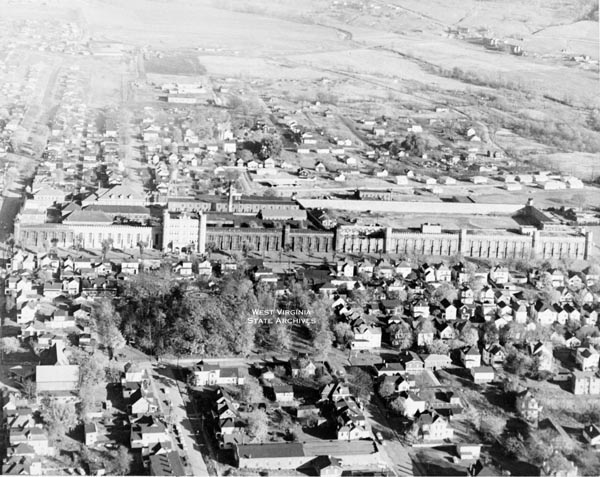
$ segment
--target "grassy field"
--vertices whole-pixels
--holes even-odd
[[[44,19],[78,23],[86,40],[122,42],[133,54],[118,58],[85,57],[62,59],[65,67],[77,63],[90,79],[89,100],[93,107],[141,98],[141,89],[127,86],[132,82],[143,82],[159,76],[184,77],[187,82],[206,73],[215,86],[231,78],[236,80],[235,94],[242,98],[255,97],[314,101],[319,92],[336,96],[335,118],[327,121],[316,115],[300,119],[341,135],[353,135],[338,117],[415,115],[443,104],[464,121],[489,125],[491,140],[485,147],[498,147],[522,164],[533,161],[535,167],[556,169],[596,180],[597,154],[600,150],[600,130],[592,109],[600,107],[597,95],[597,66],[569,61],[569,56],[587,54],[597,60],[597,15],[590,0],[561,0],[524,2],[516,0],[430,0],[353,1],[227,0],[132,0],[124,3],[116,0],[57,0],[51,4],[14,2],[0,6],[7,19]],[[499,39],[522,45],[528,55],[520,57],[483,48],[481,36]],[[449,34],[460,26],[469,29],[464,36]],[[387,182],[368,179],[373,185]],[[44,60],[53,63],[49,54]]]

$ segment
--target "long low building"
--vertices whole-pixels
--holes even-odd
[[[79,366],[75,365],[57,365],[53,366],[41,365],[36,367],[36,392],[39,394],[51,394],[72,393],[76,392],[79,384]]]
[[[280,210],[300,210],[298,203],[290,199],[273,197],[238,195],[231,193],[228,195],[200,195],[194,198],[169,198],[167,202],[167,207],[170,212],[227,212],[239,214],[249,214],[254,215],[260,212]]]
[[[489,203],[459,202],[442,202],[375,200],[320,199],[297,199],[301,206],[307,209],[317,208],[324,209],[331,209],[358,212],[394,213],[400,212],[408,214],[430,214],[444,215],[451,214],[474,215],[488,215],[492,214],[511,215],[523,208],[523,204]]]
[[[157,226],[133,225],[125,225],[110,223],[103,221],[95,222],[92,215],[87,222],[67,223],[26,224],[16,219],[14,232],[15,240],[24,246],[45,247],[51,246],[55,243],[59,247],[79,246],[83,248],[94,249],[101,249],[103,240],[111,239],[113,248],[128,249],[137,248],[139,242],[144,242],[148,248],[160,247],[163,227]]]
[[[394,255],[418,254],[433,256],[451,256],[459,254],[466,257],[503,259],[508,258],[527,259],[531,257],[587,259],[591,256],[593,244],[591,231],[581,231],[567,226],[555,231],[548,227],[533,227],[525,231],[506,229],[459,229],[449,230],[424,225],[418,229],[401,229],[379,226],[340,225],[333,230],[298,229],[287,226],[280,228],[261,228],[226,226],[208,226],[205,214],[190,215],[166,214],[163,224],[164,247],[170,244],[174,248],[188,247],[193,243],[193,248],[202,253],[207,247],[224,251],[240,251],[246,248],[259,252],[277,252],[285,249],[301,253],[360,253],[373,254],[384,253]]]
[[[291,442],[238,445],[234,446],[234,454],[236,463],[239,468],[250,469],[293,470],[310,466],[310,464],[321,456],[333,457],[340,460],[340,467],[355,470],[379,469],[383,462],[377,444],[371,440],[339,441],[340,440],[324,441],[318,441],[299,443],[289,443]]]
[[[249,250],[257,252],[279,252],[285,250],[298,253],[337,254],[355,253],[400,255],[417,254],[431,256],[451,256],[459,254],[466,257],[501,259],[555,258],[590,259],[594,245],[591,232],[564,224],[528,203],[524,206],[502,204],[394,203],[394,213],[400,214],[398,220],[392,215],[387,223],[401,225],[397,227],[386,225],[338,225],[335,229],[319,230],[293,227],[289,224],[304,226],[305,210],[292,207],[289,200],[253,197],[246,202],[236,202],[231,193],[228,198],[218,197],[200,203],[218,205],[223,212],[197,210],[198,200],[189,208],[182,206],[187,201],[174,202],[164,211],[162,224],[151,225],[150,216],[146,222],[124,221],[112,216],[114,204],[111,209],[76,210],[64,218],[62,223],[25,223],[19,215],[15,223],[15,240],[25,246],[49,246],[53,244],[63,247],[74,245],[99,250],[106,239],[110,239],[115,248],[136,248],[139,242],[145,242],[147,247],[167,250],[188,249],[201,253],[211,249],[227,252]],[[446,227],[422,223],[420,227],[402,226],[402,213],[415,210],[445,219],[454,215],[463,217],[472,207],[482,226],[469,222],[470,228],[462,227],[463,222],[458,220]],[[261,220],[272,223],[269,227],[260,225]],[[371,201],[340,201],[365,204]]]

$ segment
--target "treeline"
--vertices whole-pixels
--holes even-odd
[[[526,81],[509,79],[500,74],[488,74],[456,67],[449,69],[430,67],[430,71],[441,76],[461,81],[473,85],[510,91],[513,95],[499,96],[493,97],[491,104],[495,108],[511,113],[511,117],[495,117],[487,118],[498,122],[497,126],[508,129],[520,136],[533,139],[541,143],[566,151],[587,152],[591,153],[600,152],[599,118],[600,114],[593,109],[583,121],[567,121],[561,118],[541,120],[528,117],[521,111],[525,99],[539,98],[540,102],[543,98],[539,97],[539,92],[534,85]],[[562,100],[553,100],[569,106],[577,106],[570,97],[565,96]],[[524,97],[511,97],[519,94]]]
[[[313,350],[313,354],[326,354],[331,346],[330,311],[321,300],[298,283],[291,283],[287,296],[276,297],[273,287],[263,284],[255,285],[244,274],[238,273],[224,277],[209,287],[204,284],[174,280],[169,275],[159,274],[141,274],[126,283],[114,305],[123,336],[131,344],[142,351],[157,356],[166,355],[185,356],[189,355],[220,356],[236,355],[245,356],[254,351],[274,350],[284,352],[291,349],[298,329]],[[284,323],[261,324],[256,322],[260,317],[256,311],[275,310],[272,319],[277,317],[276,309],[307,310],[314,323],[295,327]]]
[[[550,145],[566,151],[577,151],[594,153],[600,151],[600,134],[586,129],[575,124],[570,124],[561,120],[548,120],[540,121],[521,117],[519,118],[511,118],[504,121],[502,126],[513,131],[517,135],[534,139],[544,144]]]

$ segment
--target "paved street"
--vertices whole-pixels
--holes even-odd
[[[10,250],[6,243],[7,239],[12,235],[15,218],[19,210],[21,203],[21,195],[23,188],[23,184],[20,180],[20,176],[15,168],[11,168],[10,173],[10,181],[7,182],[0,198],[0,265],[3,269],[6,265],[6,260],[10,255]],[[0,340],[3,335],[3,330],[4,320],[6,316],[4,292],[0,296]],[[6,381],[6,372],[8,363],[5,359],[4,353],[0,350],[0,379]],[[16,160],[17,156],[10,154],[11,160]]]
[[[380,447],[383,458],[386,463],[396,476],[401,477],[411,477],[414,475],[413,470],[413,463],[408,453],[408,449],[401,441],[400,437],[387,417],[382,407],[383,403],[375,396],[371,404],[366,410],[366,415],[370,422],[374,433],[381,433],[385,443]]]
[[[188,461],[194,476],[206,477],[214,474],[208,470],[204,457],[194,435],[194,428],[186,410],[186,405],[183,397],[180,391],[180,383],[174,377],[171,367],[159,367],[153,366],[152,371],[152,375],[155,386],[159,389],[156,391],[161,400],[169,400],[171,407],[171,421],[179,425],[180,433],[188,457]],[[159,388],[164,388],[168,389],[168,395],[165,397]],[[161,402],[166,417],[169,412],[167,407]]]

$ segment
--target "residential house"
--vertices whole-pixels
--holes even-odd
[[[459,298],[461,303],[464,304],[473,304],[474,300],[474,293],[472,289],[472,288],[467,285],[463,285],[460,290],[459,293]]]
[[[311,360],[305,359],[291,359],[289,362],[290,373],[292,377],[305,376],[314,376],[316,371],[316,366]]]
[[[314,470],[314,474],[320,477],[341,477],[343,470],[342,463],[341,459],[335,457],[325,456],[319,456],[311,462],[312,466]]]
[[[583,436],[585,440],[589,443],[589,445],[597,449],[600,449],[600,426],[595,424],[590,424],[585,426],[583,430]]]
[[[583,271],[585,278],[585,282],[587,286],[591,286],[597,282],[600,281],[600,271],[597,266],[587,266]]]
[[[337,423],[337,436],[338,440],[345,440],[366,439],[371,438],[372,434],[370,426],[363,412],[362,405],[355,397],[345,397],[334,402],[334,413]]]
[[[453,340],[457,338],[457,333],[454,327],[444,321],[437,321],[436,324],[437,332],[439,339],[446,340]]]
[[[400,358],[405,370],[405,373],[410,374],[419,374],[423,372],[424,368],[424,363],[420,356],[415,353],[411,351],[403,353]]]
[[[290,403],[294,401],[294,393],[292,385],[276,385],[272,387],[275,401],[279,403]]]
[[[95,445],[98,439],[98,435],[97,428],[94,422],[84,424],[84,442],[87,447]]]
[[[420,270],[422,279],[426,282],[428,283],[432,283],[436,281],[437,281],[436,272],[436,270],[434,266],[427,264],[423,264]]]
[[[425,346],[432,343],[434,339],[435,332],[435,328],[431,320],[427,318],[422,318],[415,323],[415,328],[417,335],[417,346]]]
[[[374,271],[374,264],[368,259],[362,259],[356,266],[356,275],[364,274],[369,276],[369,277],[373,275]]]
[[[517,412],[527,421],[531,423],[537,424],[543,407],[539,403],[529,389],[527,389],[517,394],[515,404]]]
[[[451,360],[449,356],[444,354],[426,354],[422,358],[424,365],[424,369],[428,370],[432,370],[443,369],[450,366]]]
[[[388,299],[380,301],[380,307],[383,312],[387,315],[402,315],[404,309],[404,305],[401,300]]]
[[[593,304],[586,304],[582,306],[581,317],[581,324],[584,326],[595,326],[598,321],[598,312]]]
[[[460,357],[464,367],[468,369],[481,366],[481,354],[476,346],[470,346],[470,347],[462,349],[460,353]]]
[[[597,373],[590,371],[576,371],[578,370],[572,372],[571,381],[571,391],[576,395],[596,395],[600,394],[600,378]]]
[[[563,307],[564,310],[567,314],[567,320],[574,323],[580,323],[581,321],[581,313],[578,307],[575,305],[571,303],[566,303]]]
[[[21,325],[30,323],[34,321],[38,310],[38,304],[36,300],[29,300],[17,313],[17,324],[21,324]]]
[[[517,300],[511,300],[512,318],[517,323],[523,324],[527,322],[528,314],[528,310],[526,304]]]
[[[413,388],[415,385],[414,379],[408,376],[401,376],[395,375],[393,376],[384,376],[382,383],[382,387],[390,387],[395,393],[399,393],[406,392]]]
[[[493,288],[487,285],[480,290],[479,295],[479,300],[483,303],[494,303],[495,301],[495,293]]]
[[[533,317],[537,320],[540,325],[545,326],[549,326],[557,321],[557,313],[553,306],[547,303],[542,300],[537,300],[533,307],[532,312]]]
[[[133,392],[129,398],[128,410],[129,414],[138,416],[145,414],[155,414],[159,409],[158,403],[153,393],[142,388],[139,388]]]
[[[452,274],[450,269],[445,263],[441,262],[434,266],[435,272],[435,277],[436,281],[441,282],[450,282],[452,279]]]
[[[337,263],[337,274],[338,276],[342,276],[350,278],[354,277],[354,275],[355,265],[353,261],[349,260],[346,261]]]
[[[410,418],[414,417],[417,413],[423,413],[427,407],[427,400],[421,397],[417,394],[411,391],[400,393],[399,399],[402,405],[403,411],[404,416]]]
[[[230,368],[222,367],[218,364],[211,364],[199,362],[193,370],[193,380],[196,386],[217,385],[224,385],[228,384],[239,385],[243,385],[244,381],[244,375],[242,372],[241,368],[229,367]]]
[[[454,432],[447,419],[434,411],[428,411],[419,415],[419,417],[414,421],[418,429],[418,436],[425,442],[435,442],[442,441],[453,438]]]
[[[147,369],[132,363],[127,363],[124,368],[124,372],[121,380],[122,384],[126,382],[135,383],[144,383],[149,384],[150,380],[150,377]]]
[[[597,371],[600,363],[600,355],[593,347],[589,346],[587,347],[581,347],[576,350],[575,355],[575,360],[580,370],[585,371]]]
[[[493,367],[489,366],[476,366],[470,368],[470,372],[472,377],[475,384],[487,384],[491,382],[495,379],[495,372]]]
[[[36,455],[49,455],[53,452],[53,448],[50,445],[48,436],[42,428],[36,427],[29,427],[24,429],[16,428],[10,428],[8,431],[8,440],[12,446],[18,446],[21,444],[25,444],[34,449]]]
[[[132,449],[139,449],[148,448],[157,444],[169,443],[171,439],[165,425],[156,416],[150,415],[143,415],[135,420],[131,425],[130,438],[130,445]]]
[[[565,275],[563,271],[559,269],[550,269],[544,273],[551,285],[555,288],[561,287],[565,285]]]
[[[457,307],[451,302],[445,298],[440,302],[440,306],[443,312],[443,316],[447,321],[451,321],[456,319],[457,315]]]
[[[333,382],[324,386],[321,392],[321,400],[323,401],[328,400],[335,401],[342,398],[348,397],[352,395],[347,384],[340,382]]]
[[[351,348],[358,350],[369,350],[381,347],[382,331],[380,327],[367,325],[367,324],[363,322],[352,329],[354,337],[351,343]]]
[[[512,321],[512,308],[509,300],[500,299],[496,305],[496,313],[498,317],[504,318],[508,321]]]
[[[494,300],[494,302],[484,302],[477,305],[476,310],[476,314],[481,317],[486,321],[491,321],[495,318],[497,309],[496,305]]]
[[[581,340],[573,333],[566,331],[563,337],[564,341],[564,346],[573,349],[579,348],[581,345]]]
[[[569,288],[577,290],[582,288],[586,283],[586,279],[585,275],[579,272],[569,271],[567,277],[566,281]]]
[[[178,274],[183,277],[189,277],[193,276],[193,273],[192,262],[188,261],[179,261],[173,268],[173,272]]]
[[[197,272],[199,277],[210,277],[212,274],[212,265],[210,261],[209,260],[205,260],[198,263],[197,268],[198,272]]]
[[[500,285],[509,283],[510,279],[510,275],[508,267],[497,265],[490,270],[489,276],[490,280],[496,284],[496,285]]]
[[[568,313],[566,311],[560,304],[556,303],[552,305],[553,308],[556,313],[556,320],[559,324],[564,325],[566,322],[568,317]]]
[[[470,279],[470,274],[467,268],[463,263],[458,263],[452,267],[452,279],[460,285],[465,285]]]
[[[560,295],[558,300],[561,305],[563,305],[567,303],[573,303],[575,296],[573,292],[573,291],[566,287],[559,287],[555,289]]]
[[[63,308],[58,308],[53,311],[50,319],[47,322],[47,326],[51,328],[58,329],[72,328],[75,327],[75,320],[73,315],[67,310]]]
[[[375,367],[378,377],[387,376],[387,377],[400,375],[405,374],[405,367],[403,363],[397,362],[389,362],[383,361],[385,362],[375,364]]]
[[[322,284],[319,288],[319,294],[322,296],[326,297],[331,298],[336,294],[338,290],[338,286],[329,281],[329,282]]]
[[[428,300],[418,300],[411,305],[411,310],[413,318],[428,317],[430,316],[430,306]]]
[[[325,165],[321,162],[317,162],[314,169],[316,173],[326,173],[327,171],[327,169]]]
[[[473,317],[474,317],[477,309],[476,305],[474,303],[472,304],[462,304],[458,307],[457,312],[457,317],[462,320],[469,320]]]
[[[401,262],[395,265],[395,273],[396,273],[404,278],[406,278],[412,271],[412,267],[408,262],[404,261]]]
[[[502,365],[506,357],[506,352],[503,346],[497,343],[487,345],[483,350],[482,355],[483,362],[488,365],[493,367],[497,367]]]
[[[480,457],[482,444],[470,444],[464,443],[456,445],[456,449],[458,456],[459,460],[464,461],[477,461]]]
[[[539,363],[538,370],[543,371],[552,372],[554,368],[554,364],[553,349],[552,344],[548,342],[539,342],[530,344],[529,350],[532,357],[537,358]]]
[[[394,273],[394,269],[390,262],[385,259],[380,259],[377,263],[373,271],[376,277],[387,280],[392,278]]]
[[[172,477],[181,476],[186,474],[179,452],[173,451],[150,455],[149,458],[149,472],[151,476],[157,476]]]
[[[63,289],[68,295],[73,296],[77,296],[80,294],[81,286],[81,281],[79,277],[73,277],[63,281]]]
[[[127,275],[136,275],[139,273],[140,267],[140,263],[137,261],[124,261],[120,263],[120,270],[122,274]]]

